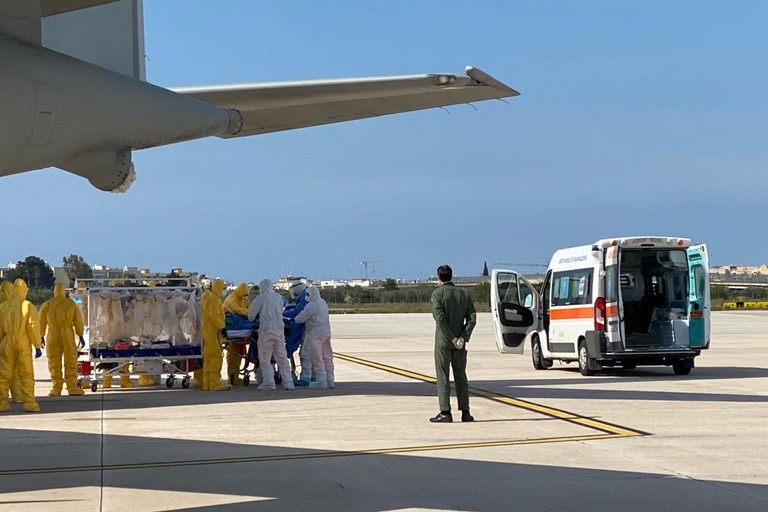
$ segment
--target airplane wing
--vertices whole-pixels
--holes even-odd
[[[50,16],[63,13],[87,8],[110,3],[117,1],[118,0],[43,0],[41,3],[43,17]]]
[[[463,103],[517,96],[518,92],[477,68],[466,67],[466,75],[435,74],[373,78],[311,81],[174,88],[173,91],[219,106],[238,110],[243,117],[243,128],[235,135],[220,135],[225,138],[253,135],[327,124]]]
[[[48,0],[43,3],[42,40],[43,46],[116,72],[142,80],[146,79],[145,66],[143,2],[138,0]]]

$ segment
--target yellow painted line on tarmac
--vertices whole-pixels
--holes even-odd
[[[339,457],[374,455],[385,455],[420,452],[494,447],[584,441],[618,438],[624,436],[611,434],[591,434],[593,435],[570,436],[516,440],[506,440],[426,445],[347,451],[325,451],[232,458],[204,459],[181,461],[164,461],[140,463],[65,467],[32,468],[0,471],[0,476],[13,476],[98,471],[107,471],[214,465],[300,460]]]
[[[626,437],[630,436],[649,435],[646,432],[586,417],[573,413],[555,408],[523,400],[486,390],[470,387],[469,390],[471,394],[494,401],[551,417],[590,428],[612,436]],[[396,374],[405,377],[429,383],[435,383],[437,378],[384,364],[334,352],[334,357],[343,360]]]
[[[641,431],[582,416],[555,408],[515,398],[489,391],[470,387],[470,393],[487,399],[579,425],[599,431],[599,434],[542,438],[425,445],[349,451],[324,451],[231,458],[149,462],[143,463],[41,468],[26,468],[11,470],[0,470],[0,477],[7,476],[34,475],[94,471],[107,471],[212,465],[284,461],[371,455],[382,455],[434,451],[541,444],[614,439],[632,436],[649,435]],[[427,375],[335,352],[334,357],[346,361],[385,371],[405,377],[429,383],[436,383],[436,378]]]

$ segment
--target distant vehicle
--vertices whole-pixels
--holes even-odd
[[[670,237],[629,237],[599,240],[593,244],[555,251],[539,292],[519,274],[512,270],[497,269],[492,272],[491,305],[498,350],[503,353],[523,353],[525,344],[530,344],[534,369],[543,370],[551,367],[554,360],[569,362],[577,361],[582,375],[591,375],[605,367],[619,366],[631,370],[640,365],[671,365],[676,375],[688,375],[694,366],[694,360],[710,343],[710,299],[707,249],[705,245],[692,245],[690,239]]]

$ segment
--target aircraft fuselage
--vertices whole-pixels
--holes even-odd
[[[0,175],[8,175],[52,166],[56,166],[85,177],[101,190],[113,190],[123,183],[132,150],[239,131],[241,121],[238,112],[206,103],[99,67],[42,47],[0,34],[0,97],[2,101],[2,114],[0,118]]]

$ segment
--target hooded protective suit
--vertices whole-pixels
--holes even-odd
[[[276,390],[274,375],[274,369],[271,363],[273,356],[278,366],[282,380],[283,385],[285,389],[294,389],[290,363],[287,357],[285,342],[283,316],[282,318],[283,304],[281,296],[272,289],[272,280],[264,279],[259,284],[261,294],[251,304],[248,311],[248,318],[252,321],[258,317],[259,321],[258,353],[263,382],[258,386],[258,390]]]
[[[83,320],[75,302],[65,296],[65,287],[61,284],[55,284],[54,289],[54,297],[43,304],[40,311],[40,332],[46,339],[46,354],[53,387],[48,396],[60,396],[65,379],[69,396],[81,395],[85,392],[77,386],[77,349],[74,335],[82,339],[84,329]],[[62,378],[62,357],[64,366],[64,378]],[[48,331],[46,336],[46,327]]]
[[[23,410],[27,412],[36,412],[40,410],[39,405],[35,400],[31,345],[40,350],[41,344],[41,338],[38,326],[38,313],[34,305],[26,299],[28,288],[25,282],[21,279],[15,279],[14,284],[14,294],[13,298],[3,303],[0,307],[0,412],[6,412],[10,410],[9,404],[7,399],[10,385],[15,371],[18,371]]]
[[[290,331],[286,343],[288,353],[292,355],[298,346],[301,370],[299,379],[295,384],[307,386],[313,376],[308,347],[304,342],[305,329],[303,325],[292,322],[290,326]],[[303,310],[307,303],[307,287],[302,281],[295,281],[291,284],[290,291],[291,295],[296,301],[295,305],[287,307],[282,315],[287,319],[292,320]]]
[[[245,283],[240,283],[236,289],[226,297],[223,304],[224,310],[242,316],[247,316],[250,303],[248,296],[249,294],[249,286]],[[245,358],[245,350],[246,348],[244,343],[232,343],[228,342],[226,345],[227,355],[226,359],[227,365],[227,374],[232,382],[237,385],[242,385],[242,379],[239,375],[240,365],[243,358]]]
[[[10,387],[11,402],[15,403],[22,403],[20,387],[20,383],[17,371],[14,375]],[[9,281],[4,280],[0,285],[0,305],[8,300],[13,299],[13,284]],[[0,347],[0,354],[2,353],[2,349]]]
[[[319,290],[315,286],[307,289],[308,303],[295,319],[295,323],[306,323],[305,342],[308,348],[315,380],[309,387],[316,388],[333,388],[335,384],[333,354],[331,344],[331,334],[329,316],[327,303],[320,296]]]
[[[219,279],[215,279],[211,289],[204,292],[202,299],[202,327],[203,349],[203,364],[202,389],[212,391],[226,390],[230,389],[229,383],[221,383],[222,352],[221,339],[221,332],[225,327],[225,314],[222,302],[221,296],[226,287],[225,283]]]

